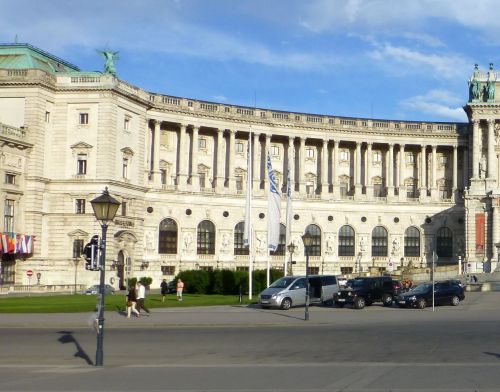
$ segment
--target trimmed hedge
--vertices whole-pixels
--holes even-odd
[[[184,283],[184,293],[203,294],[237,295],[241,292],[243,294],[248,294],[248,272],[228,270],[221,270],[208,271],[202,270],[189,270],[180,272],[175,279],[181,278]],[[259,293],[267,287],[266,280],[266,270],[254,270],[252,276],[253,293]],[[272,282],[283,276],[282,270],[270,269],[270,280]]]

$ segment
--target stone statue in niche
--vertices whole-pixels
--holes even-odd
[[[487,166],[487,161],[485,156],[482,156],[479,163],[479,176],[481,179],[485,179],[486,178]]]
[[[153,232],[149,231],[147,231],[145,237],[145,246],[147,250],[153,250],[154,248],[153,239],[154,235]]]
[[[328,236],[326,242],[326,252],[329,254],[333,254],[334,252],[334,241],[332,237],[330,236]]]
[[[185,252],[188,253],[189,253],[191,247],[192,239],[191,233],[186,233],[184,236],[184,244]]]
[[[366,250],[366,245],[365,238],[363,237],[361,237],[359,244],[359,253],[364,254]]]
[[[224,233],[223,235],[222,233],[221,246],[224,253],[228,252],[230,244],[231,243],[229,235],[226,233]]]
[[[394,238],[393,242],[392,243],[392,255],[395,256],[399,254],[400,249],[399,242],[398,238]]]
[[[265,234],[260,234],[256,236],[257,242],[257,252],[260,254],[264,253],[266,249],[266,239]]]

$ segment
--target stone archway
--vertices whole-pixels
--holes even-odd
[[[115,251],[117,251],[117,275],[119,282],[119,289],[126,289],[127,281],[131,274],[133,262],[133,256],[135,253],[135,245],[138,240],[136,236],[133,232],[126,230],[122,230],[115,233],[114,237],[115,241]]]

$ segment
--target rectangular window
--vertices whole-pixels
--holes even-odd
[[[353,273],[353,267],[340,267],[341,273],[343,275],[349,275]]]
[[[341,150],[340,153],[340,161],[349,161],[350,157],[350,152],[347,150]]]
[[[128,168],[129,162],[128,158],[123,158],[122,167],[122,177],[125,179],[129,178],[128,177]]]
[[[166,185],[167,178],[167,174],[166,169],[160,169],[161,183],[162,185]]]
[[[315,157],[315,150],[311,148],[307,148],[306,151],[306,158],[310,158],[311,159]]]
[[[204,138],[199,138],[198,141],[198,149],[205,150],[207,147],[206,139]]]
[[[162,275],[175,275],[175,266],[161,266],[161,269]]]
[[[271,145],[271,155],[275,157],[279,157],[280,155],[280,150],[279,146],[275,145]]]
[[[417,196],[416,190],[416,186],[412,183],[410,183],[406,185],[407,197],[410,198],[416,198]]]
[[[123,127],[124,131],[129,131],[130,125],[130,119],[129,117],[125,117],[124,120]]]
[[[85,214],[85,208],[86,200],[84,199],[76,199],[75,202],[75,213],[78,214]]]
[[[209,272],[213,272],[213,266],[200,266],[200,270],[206,271]]]
[[[121,216],[126,216],[127,214],[127,202],[123,201],[122,200],[121,207]]]
[[[80,175],[85,175],[87,171],[87,155],[85,154],[78,154],[77,161],[77,174]]]
[[[89,114],[87,113],[80,113],[79,116],[79,124],[83,125],[87,125],[89,121]]]
[[[14,200],[8,199],[5,200],[4,209],[4,232],[13,232],[14,230]]]
[[[343,198],[347,198],[348,195],[349,197],[349,184],[345,182],[341,182],[340,185],[340,197]]]
[[[313,195],[315,192],[315,184],[312,182],[307,182],[306,185],[306,191],[307,195]]]
[[[236,190],[238,191],[242,191],[243,189],[243,176],[237,176],[235,177],[236,181]]]
[[[413,166],[415,161],[415,155],[411,152],[407,153],[406,154],[406,160],[407,164]]]
[[[249,271],[249,267],[247,267],[237,266],[236,269],[236,271],[247,272]]]
[[[73,258],[75,258],[76,259],[81,257],[83,249],[84,243],[83,239],[75,239],[73,242]]]
[[[48,123],[50,122],[50,112],[46,111],[45,116],[45,122]]]
[[[443,166],[447,166],[448,162],[448,157],[445,155],[444,155],[440,157],[440,165]]]
[[[312,275],[318,275],[319,273],[319,267],[309,266],[308,269],[308,273]]]
[[[237,142],[236,145],[236,149],[235,147],[236,153],[243,153],[244,151],[244,144],[241,142]]]
[[[5,176],[5,184],[8,184],[15,185],[15,181],[16,175],[11,173],[6,173]]]
[[[374,197],[384,197],[385,195],[385,187],[383,187],[383,184],[374,184],[373,187],[374,193]]]
[[[373,163],[381,163],[382,161],[382,155],[381,151],[373,151]]]
[[[199,179],[201,189],[206,187],[206,174],[205,172],[201,172],[200,174],[199,172]]]

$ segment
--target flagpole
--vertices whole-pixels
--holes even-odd
[[[247,150],[247,176],[246,195],[245,212],[244,239],[244,245],[248,245],[249,249],[249,261],[248,279],[249,299],[252,300],[252,293],[253,289],[252,284],[253,260],[253,228],[251,223],[252,203],[252,186],[253,182],[252,163],[252,133],[250,130],[249,134]]]

